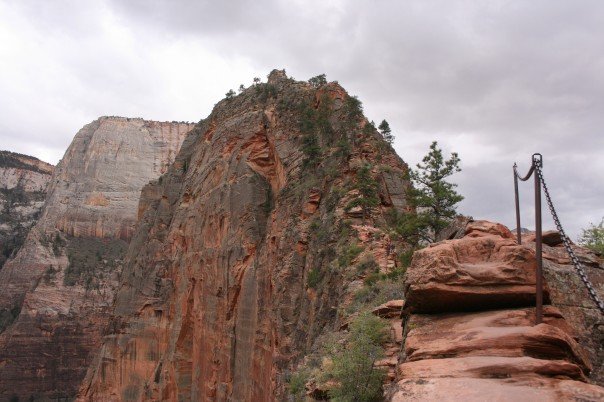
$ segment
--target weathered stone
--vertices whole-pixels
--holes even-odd
[[[460,239],[440,242],[414,253],[412,263],[408,270],[406,285],[406,307],[416,312],[452,311],[467,311],[501,307],[524,306],[534,304],[536,262],[534,252],[515,243],[512,233],[504,226],[483,221],[475,221],[466,226],[466,236]],[[547,288],[544,295],[547,302]]]
[[[375,315],[384,318],[394,318],[400,316],[405,302],[404,300],[391,300],[373,309],[372,312]]]
[[[459,273],[466,267],[459,268],[463,261],[477,261],[477,255],[483,254],[483,261],[497,267],[508,265],[507,274],[526,263],[527,259],[518,256],[534,253],[529,247],[517,245],[512,239],[512,235],[504,226],[487,222],[468,223],[465,238],[441,243],[422,251],[409,268],[407,279],[412,289],[424,275],[425,282],[434,281],[437,285],[453,283],[458,287],[455,291],[455,300],[464,307],[452,314],[449,306],[436,302],[426,305],[418,294],[407,294],[404,328],[404,354],[398,366],[396,384],[387,389],[387,399],[391,401],[415,400],[500,400],[504,401],[527,400],[574,400],[597,401],[604,399],[604,388],[586,383],[593,367],[601,368],[597,352],[577,333],[585,331],[585,315],[580,314],[566,321],[559,308],[544,305],[542,323],[535,325],[535,308],[514,308],[518,303],[504,295],[495,302],[484,303],[478,307],[487,311],[468,313],[467,303],[476,299],[472,292],[463,291],[463,287],[472,287],[486,278],[475,275],[468,279]],[[509,287],[509,277],[490,272],[488,278]],[[549,281],[554,303],[558,298],[560,280]],[[561,248],[544,245],[544,256],[556,255]],[[483,241],[491,240],[499,246],[485,247]],[[413,314],[427,309],[432,314]],[[546,275],[551,268],[545,260]],[[570,306],[577,306],[579,301],[574,299]],[[587,295],[576,296],[586,302]],[[443,293],[434,293],[434,297],[442,297]],[[491,311],[495,303],[500,309]],[[448,248],[454,248],[455,254],[451,254]],[[446,266],[435,274],[440,265]]]
[[[91,351],[96,351],[101,343],[102,330],[107,325],[128,241],[136,224],[139,197],[143,185],[162,174],[174,158],[186,133],[193,125],[181,123],[159,123],[136,119],[103,117],[87,125],[79,131],[65,155],[54,171],[48,190],[48,195],[40,219],[30,232],[18,254],[0,272],[0,310],[19,312],[13,323],[0,335],[0,399],[10,397],[73,398],[91,360]]]
[[[30,228],[37,222],[46,194],[46,188],[50,180],[54,167],[33,157],[5,151],[0,151],[0,268],[1,270],[6,260],[13,257],[20,248]],[[0,317],[0,333],[4,322]]]
[[[550,359],[567,359],[580,367],[588,374],[591,368],[588,358],[574,340],[561,326],[564,321],[554,308],[550,307],[544,311],[544,323],[534,326],[534,309],[506,310],[484,312],[468,314],[461,313],[439,316],[426,316],[414,315],[408,323],[410,329],[406,337],[405,350],[408,361],[422,360],[447,357],[488,356],[520,357],[525,355]]]
[[[412,379],[399,381],[396,390],[390,401],[395,402],[400,402],[412,400],[431,401],[507,401],[511,402],[520,401],[559,401],[563,400],[574,401],[601,401],[604,397],[604,390],[600,387],[577,381],[542,378],[524,378],[504,381],[496,379],[480,378],[427,378],[414,380]]]

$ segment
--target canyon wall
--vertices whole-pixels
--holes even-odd
[[[344,317],[340,307],[362,284],[362,273],[340,255],[352,251],[380,262],[374,266],[385,274],[397,267],[387,231],[379,229],[391,213],[405,210],[406,166],[363,115],[360,103],[335,83],[316,86],[287,78],[283,71],[272,71],[266,84],[256,84],[237,96],[218,103],[209,117],[194,128],[168,172],[143,190],[139,209],[143,217],[130,245],[109,331],[80,389],[81,400],[270,400],[284,398],[288,372],[309,350],[319,335],[338,329]],[[361,195],[360,171],[365,171],[366,185],[373,187],[373,195]]]
[[[37,223],[30,231],[21,249],[0,271],[0,310],[7,318],[0,332],[0,397],[41,398],[73,397],[89,363],[91,351],[98,348],[117,286],[124,256],[138,218],[138,203],[142,187],[151,180],[157,179],[174,159],[186,134],[194,126],[186,123],[164,123],[117,117],[102,117],[80,129],[52,175],[45,204]]]
[[[5,151],[0,151],[0,270],[8,259],[14,256],[21,246],[30,228],[34,225],[38,218],[46,196],[46,189],[51,177],[54,167],[33,157]]]

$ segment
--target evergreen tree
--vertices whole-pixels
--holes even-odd
[[[245,87],[242,83],[239,87],[239,92],[242,93],[245,89]]]
[[[227,100],[233,99],[233,98],[235,94],[235,90],[234,92],[231,88],[225,95]]]
[[[326,76],[325,74],[321,74],[319,75],[318,75],[309,79],[308,81],[311,85],[312,87],[317,88],[318,88],[327,83]]]
[[[363,225],[367,217],[370,213],[371,209],[379,205],[378,190],[378,183],[371,175],[371,164],[366,164],[357,171],[357,188],[359,191],[359,196],[353,200],[347,205],[346,209],[349,210],[360,205],[362,212]]]
[[[410,169],[408,175],[413,185],[407,193],[408,200],[411,206],[416,208],[416,213],[403,214],[398,220],[397,231],[411,243],[417,244],[433,243],[441,232],[457,216],[456,205],[465,198],[455,191],[457,185],[448,182],[444,179],[461,170],[459,166],[460,159],[457,153],[452,153],[448,160],[443,159],[443,154],[436,141],[431,144],[429,152],[417,166],[417,170]]]
[[[378,128],[384,139],[384,140],[390,144],[392,144],[394,140],[394,136],[392,135],[390,127],[388,122],[384,119],[380,124]]]

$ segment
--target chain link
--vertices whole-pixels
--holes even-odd
[[[592,283],[590,281],[585,272],[583,265],[576,256],[571,246],[570,240],[565,233],[553,204],[551,198],[548,188],[543,175],[541,161],[536,159],[534,162],[535,167],[535,171],[541,183],[546,199],[548,205],[558,232],[559,232],[565,248],[579,276],[587,289],[590,296],[602,314],[604,314],[604,304],[597,294]]]

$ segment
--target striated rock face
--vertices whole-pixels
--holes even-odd
[[[135,119],[102,117],[81,129],[52,175],[47,197],[40,219],[30,232],[17,255],[6,263],[0,274],[0,311],[7,319],[0,331],[0,399],[13,396],[23,398],[38,397],[49,398],[72,397],[85,373],[91,352],[100,346],[102,329],[106,326],[128,242],[134,230],[138,213],[138,203],[142,187],[151,180],[157,179],[173,160],[191,125],[182,123],[161,123]]]
[[[46,188],[50,180],[54,167],[33,157],[5,151],[0,151],[0,270],[4,263],[18,251],[22,244],[28,231],[38,219],[46,194]]]
[[[530,256],[533,252],[529,247],[518,245],[513,241],[511,233],[501,225],[483,221],[468,223],[464,238],[440,243],[415,254],[406,279],[408,295],[405,305],[404,336],[403,353],[399,361],[396,386],[390,390],[389,401],[420,400],[573,400],[598,401],[604,399],[604,388],[589,383],[589,377],[594,367],[602,365],[598,355],[582,345],[591,346],[577,337],[577,330],[584,329],[574,324],[576,319],[566,320],[558,307],[545,306],[543,323],[535,326],[535,308],[518,308],[517,300],[531,301],[522,297],[528,293],[516,286],[525,284],[535,268]],[[436,298],[428,302],[424,292],[426,288],[435,289],[431,295]],[[454,290],[439,291],[447,281],[455,286]],[[548,281],[551,290],[561,285]],[[508,299],[510,292],[517,293],[517,299]],[[465,265],[469,255],[472,266]],[[468,312],[468,310],[487,310],[478,312]],[[481,247],[488,243],[495,247]],[[449,249],[457,250],[452,256]],[[455,297],[442,297],[453,293]],[[475,269],[476,265],[485,269]]]
[[[81,129],[73,140],[62,161],[57,167],[49,193],[47,206],[44,210],[42,221],[66,234],[78,237],[88,236],[101,238],[110,237],[128,240],[132,236],[137,218],[137,207],[142,187],[165,172],[169,163],[173,160],[187,132],[193,127],[191,124],[147,121],[139,119],[102,117]]]
[[[273,71],[267,84],[255,85],[233,99],[219,102],[211,115],[193,130],[167,174],[144,189],[139,210],[144,216],[131,243],[110,329],[79,393],[82,400],[210,400],[265,401],[283,397],[286,372],[322,332],[339,328],[338,305],[352,292],[351,281],[344,273],[347,263],[338,264],[338,256],[358,234],[354,227],[371,229],[393,208],[405,208],[403,173],[407,167],[367,123],[354,100],[337,84],[327,84],[318,88],[286,78],[283,72]],[[359,195],[355,182],[358,168],[369,162],[380,202],[361,218],[345,207],[349,201]],[[387,234],[366,231],[378,239]]]

